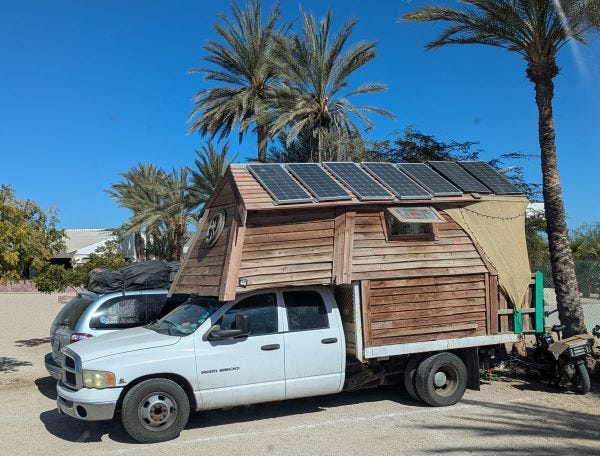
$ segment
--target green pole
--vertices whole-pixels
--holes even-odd
[[[544,320],[543,289],[543,273],[539,271],[535,273],[535,329],[536,333],[540,333],[544,332]]]
[[[523,325],[522,314],[521,310],[514,309],[513,312],[514,320],[513,318],[514,324],[514,332],[518,334],[521,334],[523,329]]]

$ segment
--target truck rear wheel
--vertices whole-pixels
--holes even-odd
[[[433,355],[421,362],[417,370],[415,383],[416,389],[421,399],[426,403],[432,406],[446,406],[453,405],[461,399],[466,389],[467,381],[467,370],[462,360],[457,356],[451,353],[445,352],[441,352]]]
[[[404,375],[404,382],[405,388],[409,395],[412,399],[418,402],[422,402],[422,400],[419,396],[416,389],[416,375],[417,369],[423,358],[423,356],[419,355],[412,355],[409,359],[405,368]]]
[[[176,383],[167,379],[149,379],[134,386],[125,396],[122,406],[121,418],[124,428],[130,436],[140,443],[153,443],[166,441],[177,437],[188,422],[190,407],[189,400],[184,390]]]

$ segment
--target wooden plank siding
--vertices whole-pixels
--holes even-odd
[[[225,265],[231,255],[232,232],[236,232],[238,226],[239,214],[237,202],[237,195],[231,178],[224,178],[219,185],[218,192],[213,193],[203,212],[203,223],[198,227],[199,231],[193,243],[186,254],[179,272],[171,288],[170,293],[194,293],[205,296],[223,296],[225,288],[225,278],[223,274]],[[225,211],[225,223],[223,231],[215,244],[209,248],[206,244],[204,231],[209,220],[217,213],[223,210]]]
[[[374,346],[480,335],[487,334],[487,315],[486,308],[487,296],[485,274],[469,274],[465,275],[444,276],[396,280],[368,280],[370,290],[366,313],[369,315],[369,321],[365,322],[365,332],[370,332],[365,339],[365,346]]]
[[[489,334],[489,315],[489,268],[469,235],[444,212],[438,210],[447,222],[436,226],[435,236],[430,240],[387,240],[384,211],[370,211],[366,209],[356,209],[353,245],[352,280],[362,280],[364,293],[364,284],[368,283],[368,299],[363,299],[365,347]]]
[[[387,240],[385,233],[384,219],[380,211],[357,210],[354,222],[353,257],[352,266],[352,280],[392,278],[446,276],[461,275],[473,273],[486,273],[488,270],[469,235],[445,213],[440,211],[446,222],[437,226],[437,239],[427,240]]]
[[[334,244],[336,217],[334,208],[301,212],[250,212],[248,216],[237,282],[241,277],[247,280],[247,287],[237,287],[238,293],[259,289],[310,284],[325,284],[333,282]]]

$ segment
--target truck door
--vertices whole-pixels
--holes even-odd
[[[318,292],[313,290],[299,290],[282,292],[286,310],[285,357],[286,399],[336,393],[340,391],[343,385],[344,359],[345,350],[343,337],[338,324],[339,319],[337,308],[333,308],[330,302],[325,302],[322,295]]]
[[[196,340],[196,355],[199,386],[202,403],[199,407],[207,409],[279,400],[285,399],[284,350],[284,337],[280,329],[280,324],[282,309],[278,306],[276,293],[264,293],[253,295],[240,300],[222,315],[216,322],[223,329],[234,329],[236,314],[245,314],[250,317],[251,335],[246,337],[215,341],[208,340],[204,337]]]

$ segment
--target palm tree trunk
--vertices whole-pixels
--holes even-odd
[[[552,76],[548,73],[534,78],[536,101],[539,113],[539,140],[541,151],[541,161],[543,181],[543,192],[551,263],[559,316],[561,323],[565,325],[565,336],[577,334],[586,332],[583,313],[579,296],[578,286],[570,243],[565,218],[564,207],[557,163],[555,140],[555,132],[552,105],[554,90]]]
[[[140,232],[136,232],[134,236],[135,246],[136,257],[136,261],[143,261],[145,247],[145,243],[143,238]]]
[[[257,123],[256,126],[257,137],[258,159],[259,162],[264,163],[267,161],[267,155],[266,157],[267,147],[267,138],[265,129],[263,125]]]
[[[183,250],[185,241],[186,227],[185,222],[177,222],[175,226],[174,239],[174,254],[173,256],[176,261],[181,261],[183,257]]]

